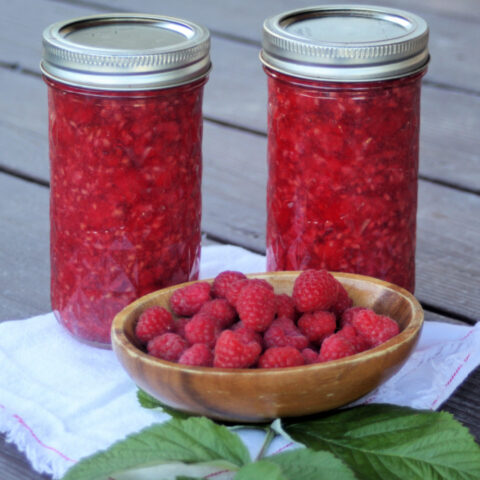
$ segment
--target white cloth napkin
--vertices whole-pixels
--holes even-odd
[[[51,313],[24,320],[8,321],[0,324],[0,431],[6,433],[7,439],[25,453],[35,470],[59,478],[76,461],[108,446],[118,440],[155,422],[160,422],[170,418],[165,414],[140,408],[136,398],[136,387],[121,367],[112,351],[93,348],[76,341],[60,327]],[[360,403],[387,402],[419,408],[436,409],[450,396],[455,389],[480,362],[480,323],[474,328],[427,321],[415,351],[401,370],[381,387],[362,399]],[[249,273],[265,271],[265,257],[234,246],[209,246],[202,249],[201,278],[209,278],[228,268]],[[252,430],[241,430],[240,434],[253,454],[260,448],[264,433]],[[278,436],[270,448],[271,453],[292,446]]]

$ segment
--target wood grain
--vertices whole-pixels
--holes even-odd
[[[476,368],[467,378],[454,393],[439,409],[452,413],[456,419],[467,426],[478,443],[480,443],[480,403],[478,400],[480,388],[480,368]]]
[[[21,452],[17,449],[15,445],[6,442],[6,436],[0,433],[0,471],[2,476],[0,478],[3,480],[46,480],[51,479],[51,475],[41,474],[32,470],[32,468]]]
[[[419,187],[418,237],[417,260],[417,292],[421,301],[476,320],[480,309],[477,279],[480,271],[480,216],[480,197],[422,180]],[[267,172],[265,156],[267,138],[212,123],[206,121],[204,133],[204,170],[203,185],[204,207],[202,228],[208,234],[223,241],[240,245],[259,251],[265,251],[265,226],[266,222],[265,195]],[[29,102],[22,102],[16,112],[14,103],[4,99],[13,98],[11,94],[0,97],[0,106],[4,105],[9,113],[6,121],[0,119],[0,131],[6,132],[0,137],[0,146],[6,154],[0,159],[0,163],[37,175],[48,181],[48,168],[45,123],[46,114],[44,100],[45,88],[40,80],[9,71],[0,71],[0,85],[8,86],[7,92],[18,88],[27,89]],[[11,144],[9,138],[16,133],[22,141]],[[471,164],[474,169],[477,161],[472,152]],[[442,154],[441,161],[448,163],[449,157]],[[458,167],[457,162],[452,162],[452,168]],[[428,145],[436,145],[431,138]],[[477,178],[473,172],[470,179]]]
[[[2,198],[0,211],[1,247],[0,254],[0,319],[8,319],[23,318],[36,314],[47,312],[51,310],[49,297],[49,250],[48,189],[0,173],[0,190]]]
[[[426,84],[423,89],[422,106],[421,152],[420,173],[425,177],[475,191],[480,191],[480,172],[477,153],[480,149],[480,137],[476,134],[480,129],[480,96],[436,88]],[[254,130],[266,135],[266,110],[267,102],[266,79],[258,59],[258,47],[216,37],[212,43],[212,58],[214,67],[205,91],[204,113],[208,119],[249,130]],[[39,62],[41,55],[41,32],[43,27],[56,20],[92,13],[87,8],[43,0],[35,3],[36,13],[18,19],[15,12],[19,4],[9,4],[4,15],[0,19],[0,41],[9,42],[10,47],[0,51],[0,60],[6,64],[17,64],[39,73]],[[15,95],[4,96],[0,105],[8,115],[2,117],[2,122],[12,123],[14,129],[23,125],[33,133],[32,138],[23,146],[25,142],[19,140],[13,142],[17,149],[35,148],[38,144],[38,135],[46,135],[46,98],[45,87],[26,81],[24,89],[26,100],[19,106]],[[13,88],[8,77],[0,80],[7,90]],[[29,0],[17,0],[21,3],[27,4]],[[0,72],[2,77],[11,72]],[[34,164],[33,169],[38,170],[40,166]],[[19,136],[14,132],[14,141]],[[32,148],[27,144],[34,142]]]
[[[480,50],[471,47],[480,44],[480,30],[477,25],[480,14],[479,4],[471,0],[460,0],[447,7],[446,2],[442,0],[443,9],[437,9],[433,0],[422,1],[408,0],[385,0],[382,5],[408,10],[423,16],[431,29],[430,46],[432,61],[428,78],[435,82],[479,92],[480,78]],[[159,13],[188,18],[206,25],[215,33],[260,44],[262,21],[268,16],[308,5],[304,0],[264,0],[256,4],[254,9],[247,3],[234,0],[205,0],[201,2],[190,0],[180,2],[173,0],[159,2],[155,0],[116,0],[114,9]],[[112,11],[112,5],[106,0],[96,0],[94,4]],[[346,3],[341,0],[332,0],[327,3],[336,4]],[[361,0],[354,0],[348,3],[366,4]]]
[[[204,23],[212,29],[214,70],[207,87],[204,112],[211,121],[205,124],[204,226],[212,237],[262,251],[264,247],[265,123],[266,90],[264,76],[257,59],[263,17],[306,4],[300,0],[268,0],[252,3],[229,0],[161,0],[118,0],[111,2],[104,0],[17,0],[3,3],[0,24],[0,84],[3,94],[0,98],[0,166],[45,184],[48,180],[46,130],[45,89],[38,75],[42,29],[54,21],[102,11],[123,10],[150,11],[184,17]],[[421,181],[420,192],[417,286],[420,298],[437,309],[452,313],[446,317],[427,311],[426,320],[454,321],[456,315],[479,319],[479,250],[478,197],[460,190],[479,191],[480,68],[479,33],[480,5],[477,0],[384,0],[383,4],[409,9],[425,17],[431,28],[432,63],[423,89],[421,151],[421,175],[444,184],[457,185],[459,190]],[[48,279],[48,188],[0,172],[0,265],[0,319],[25,317],[49,310]],[[480,442],[480,371],[479,367],[442,407],[466,424]],[[0,476],[2,480],[45,480],[48,476],[33,472],[25,458],[0,435]]]
[[[479,282],[480,266],[480,197],[435,185],[421,181],[419,192],[419,209],[417,217],[418,222],[416,295],[424,302],[440,306],[447,311],[465,314],[475,321],[479,321],[480,306],[477,302],[480,297],[480,286]]]

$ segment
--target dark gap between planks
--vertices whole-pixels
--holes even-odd
[[[423,308],[427,311],[445,316],[471,325],[475,325],[476,321],[465,315],[451,311],[447,309],[430,304],[431,303],[421,302]],[[50,187],[49,182],[40,178],[26,174],[22,172],[4,166],[0,166],[0,172],[37,185],[48,188]],[[202,232],[206,239],[222,244],[229,244],[230,240],[221,236],[208,233],[209,232]],[[253,253],[264,255],[265,253],[264,249],[248,247],[240,243],[239,246]]]
[[[78,6],[82,6],[98,10],[100,12],[108,12],[113,13],[117,12],[124,13],[130,13],[130,9],[112,7],[108,5],[86,0],[50,0],[59,3],[68,4]],[[212,37],[216,37],[260,48],[262,47],[261,41],[254,40],[243,36],[220,31],[209,27]],[[423,84],[440,89],[477,96],[480,96],[480,91],[477,90],[454,86],[444,83],[428,79],[424,79]],[[459,16],[458,18],[463,20],[472,21],[471,17]]]
[[[41,186],[49,188],[50,186],[49,181],[43,179],[26,173],[21,171],[4,166],[0,164],[0,172],[31,183]]]
[[[207,122],[239,131],[266,138],[268,134],[264,131],[247,127],[223,120],[204,115],[203,118]],[[448,188],[454,189],[462,192],[480,196],[480,189],[470,188],[440,179],[424,175],[419,175],[419,179]],[[22,66],[17,63],[9,63],[0,60],[0,68],[2,68],[38,78],[42,78],[42,73]],[[0,165],[0,172],[7,173],[22,179],[45,186],[49,186],[48,182],[21,172],[17,170],[10,169]],[[467,92],[467,89],[460,89],[445,85],[441,87],[435,82],[423,81],[434,88],[442,88],[446,90],[451,90],[466,94],[480,96],[480,92]],[[53,1],[64,2],[66,0],[51,0]]]
[[[93,2],[86,0],[51,0],[59,3],[68,4],[76,6],[82,6],[98,10],[99,12],[120,13],[131,13],[131,9],[117,8],[105,4]],[[218,31],[209,27],[209,30],[212,36],[245,44],[261,48],[261,42],[245,37],[225,32]]]
[[[467,324],[473,326],[476,324],[476,321],[466,315],[460,314],[441,307],[438,307],[432,304],[425,302],[421,301],[422,308],[426,311],[444,316]],[[206,238],[221,244],[228,244],[230,243],[229,239],[224,237],[203,232]],[[237,246],[239,246],[250,252],[262,255],[266,255],[264,249],[258,248],[247,247],[240,244]]]
[[[36,177],[12,168],[0,166],[0,172],[7,174],[31,183],[48,188],[49,182],[40,178]],[[474,325],[475,321],[467,316],[460,314],[422,302],[423,308],[428,311],[449,317],[470,325]],[[206,116],[204,116],[204,120],[208,122],[259,136],[266,137],[266,133],[262,131],[245,127],[221,120]],[[480,195],[480,189],[472,189],[423,175],[418,177],[425,181],[464,192],[476,195]],[[42,73],[26,68],[22,67],[17,63],[9,63],[0,61],[0,68],[16,71],[20,73],[40,78],[42,77]],[[453,90],[472,95],[480,95],[478,92],[450,87],[449,85],[442,84],[426,80],[425,83],[435,88]],[[229,243],[229,240],[216,235],[206,234],[207,238],[220,243]],[[260,254],[264,254],[264,250],[241,246],[252,252]],[[63,3],[71,3],[64,0],[53,0]],[[90,2],[80,2],[86,5],[90,5]]]
[[[427,302],[421,301],[421,305],[424,310],[457,320],[463,323],[465,323],[471,326],[475,326],[477,322],[473,319],[463,314],[451,311],[448,309],[440,307],[436,307],[436,306]]]

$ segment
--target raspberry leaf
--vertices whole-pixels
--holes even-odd
[[[323,451],[316,451],[306,448],[302,448],[268,457],[265,459],[280,466],[286,478],[294,480],[329,480],[337,478],[344,480],[355,480],[354,473],[344,463],[329,452]]]
[[[163,408],[164,405],[156,399],[143,390],[139,389],[137,391],[137,398],[141,406],[147,409]]]
[[[168,406],[162,403],[150,395],[146,392],[138,388],[137,393],[137,398],[140,404],[143,408],[150,409],[159,409],[174,418],[181,419],[185,419],[191,417],[192,415],[175,409]]]
[[[289,480],[292,478],[285,475],[282,471],[281,467],[266,460],[262,460],[250,464],[240,469],[233,479],[236,480],[250,480],[254,479],[271,480]],[[303,480],[302,476],[295,479],[296,480]]]
[[[301,448],[296,450],[271,456],[245,466],[240,469],[235,476],[233,480],[248,480],[260,478],[263,480],[331,480],[335,478],[340,478],[343,480],[355,480],[355,476],[351,470],[331,453],[327,452],[318,452],[305,448]]]
[[[187,419],[173,419],[165,423],[151,426],[116,443],[109,448],[84,459],[72,467],[64,476],[64,480],[105,480],[112,476],[119,480],[129,480],[135,478],[155,479],[162,478],[174,478],[179,475],[200,476],[220,470],[228,470],[235,471],[251,461],[248,450],[236,434],[204,417],[192,417]],[[176,475],[168,476],[166,470],[173,467]],[[196,467],[192,470],[202,470],[193,472],[182,467]],[[139,470],[146,474],[139,477]]]
[[[283,428],[291,438],[314,450],[329,451],[348,465],[360,480],[404,479],[415,480],[443,479],[454,480],[472,480],[480,478],[480,447],[466,429],[448,413],[425,411],[391,405],[378,404],[357,407],[326,416],[320,416],[310,420],[283,422]]]

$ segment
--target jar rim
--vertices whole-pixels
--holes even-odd
[[[207,28],[186,20],[166,16],[146,14],[115,13],[80,17],[55,23],[46,28],[43,33],[43,53],[40,68],[45,76],[59,82],[89,89],[114,90],[143,90],[173,87],[191,82],[207,76],[211,68],[210,53],[210,34]]]
[[[263,38],[260,59],[264,66],[282,73],[307,79],[343,82],[363,82],[392,79],[417,73],[426,69],[430,58],[428,48],[429,29],[424,19],[412,13],[397,9],[364,5],[327,5],[298,9],[278,14],[266,19],[263,26]]]

